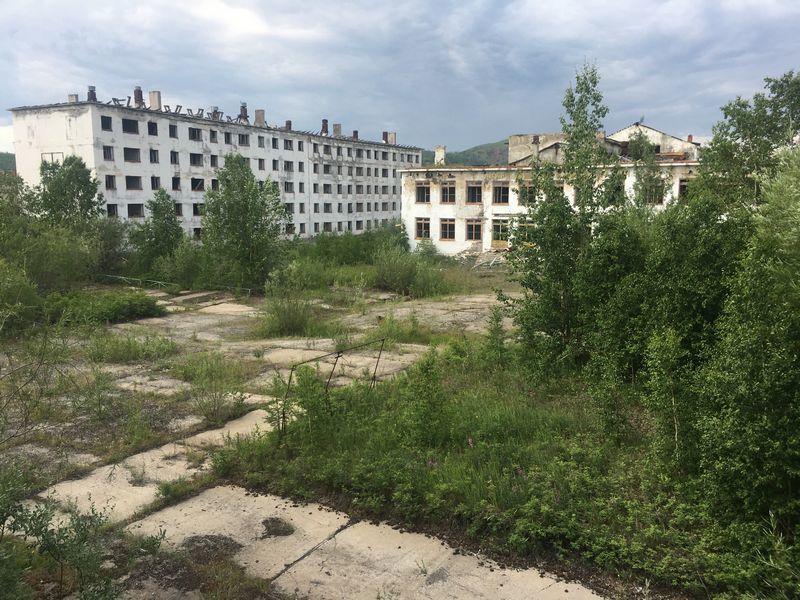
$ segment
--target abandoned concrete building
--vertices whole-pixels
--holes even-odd
[[[218,188],[217,172],[224,164],[224,155],[235,152],[247,158],[258,181],[275,180],[292,220],[286,233],[306,237],[323,232],[360,232],[401,217],[400,170],[421,164],[421,148],[398,145],[394,132],[384,132],[380,142],[361,140],[357,131],[344,135],[340,124],[332,124],[332,132],[324,118],[319,132],[294,130],[290,120],[281,127],[267,124],[264,110],[256,110],[252,122],[245,102],[236,116],[226,116],[216,107],[192,110],[164,105],[159,91],[149,91],[147,103],[140,87],[136,87],[132,97],[99,102],[96,91],[91,85],[85,101],[70,93],[68,102],[11,108],[17,171],[30,185],[38,184],[41,161],[59,161],[74,154],[82,158],[98,179],[108,215],[133,220],[146,219],[146,201],[161,187],[174,198],[176,214],[185,230],[200,238],[205,191]]]
[[[562,133],[512,135],[508,141],[508,164],[493,166],[447,166],[444,146],[437,147],[433,167],[414,167],[402,170],[402,217],[412,249],[422,240],[430,240],[439,252],[447,255],[507,248],[514,219],[527,209],[520,201],[517,180],[525,180],[525,172],[532,158],[561,164],[567,139]],[[637,122],[608,136],[598,134],[598,143],[610,153],[619,156],[619,163],[625,172],[625,192],[632,197],[636,178],[635,163],[628,158],[628,140],[640,130],[655,147],[657,162],[666,185],[664,197],[654,201],[655,205],[663,205],[685,193],[689,181],[697,173],[699,145],[689,136],[685,141]],[[574,192],[569,185],[563,184],[564,195],[573,202]]]

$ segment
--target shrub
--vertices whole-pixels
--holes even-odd
[[[41,302],[32,283],[28,279],[23,271],[0,257],[0,335],[7,335],[24,327],[33,321],[38,315]]]
[[[189,239],[184,237],[175,249],[173,254],[168,256],[162,256],[156,259],[153,266],[153,275],[159,279],[176,284],[185,289],[191,289],[194,285],[199,276],[202,265],[201,248]]]
[[[296,298],[284,297],[275,299],[269,302],[267,306],[267,312],[264,323],[263,333],[268,336],[291,336],[310,335],[311,328],[314,318],[311,302]]]
[[[72,325],[124,322],[147,317],[162,316],[165,310],[158,305],[155,299],[138,290],[118,289],[107,290],[83,290],[62,294],[57,292],[46,296],[44,304],[45,315],[53,322],[60,322]]]
[[[418,259],[402,249],[394,247],[384,247],[375,254],[374,261],[376,269],[375,284],[377,288],[405,295],[409,295],[416,276]]]

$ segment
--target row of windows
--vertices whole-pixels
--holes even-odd
[[[477,241],[482,240],[483,230],[483,223],[481,219],[466,219],[465,224],[465,235],[464,239],[468,241]],[[452,241],[456,240],[456,220],[452,218],[443,218],[439,220],[439,240],[444,241]],[[509,235],[509,225],[508,220],[496,219],[492,221],[492,240],[497,241],[508,241]],[[417,218],[415,222],[415,233],[416,239],[431,239],[431,220],[428,218]]]
[[[126,162],[138,163],[142,162],[141,151],[139,148],[127,147],[123,147],[123,160]],[[201,167],[205,165],[204,155],[200,153],[189,153],[189,165],[194,166]],[[115,161],[115,150],[113,146],[103,146],[103,157],[104,161]],[[149,151],[149,162],[152,164],[160,164],[160,150],[151,148]],[[180,155],[178,151],[169,151],[169,163],[172,165],[180,165]],[[219,167],[219,155],[210,154],[209,157],[209,165],[214,168]],[[259,159],[261,166],[263,171],[263,159]]]
[[[389,178],[389,168],[377,168],[357,166],[359,167],[347,166],[347,175],[350,176],[362,177],[366,174],[367,177],[378,177]],[[343,175],[344,171],[342,165],[336,165],[321,163],[313,163],[313,173],[320,174],[320,169],[323,174],[334,175],[334,166],[336,170],[336,175]],[[396,169],[391,169],[391,177],[395,178],[398,175]],[[274,165],[277,161],[273,161]]]
[[[373,194],[382,195],[389,195],[389,185],[378,186],[357,184],[355,186],[351,184],[346,185],[340,184],[336,184],[336,195],[352,195],[355,188],[355,195],[369,195]],[[313,193],[319,194],[321,189],[323,194],[333,194],[333,184],[322,184],[314,183],[312,186]],[[391,190],[393,195],[397,195],[397,186],[392,186]]]
[[[134,191],[143,190],[143,178],[140,176],[125,176],[125,190]],[[206,191],[206,181],[202,178],[189,178],[189,189],[194,192],[202,192]],[[117,190],[117,179],[115,175],[105,175],[105,190]],[[150,176],[150,190],[157,190],[162,187],[161,178],[157,176]],[[182,181],[180,177],[171,177],[171,189],[174,191],[181,191]],[[218,179],[210,179],[210,190],[218,190]]]
[[[136,219],[145,218],[144,203],[129,203],[127,206],[127,218]],[[118,205],[114,203],[108,203],[106,206],[107,215],[110,217],[115,217],[119,216]],[[202,216],[205,212],[204,207],[204,203],[192,203],[192,212],[193,216]],[[183,204],[179,203],[174,203],[175,215],[180,217],[183,216]]]
[[[335,151],[336,157],[344,157],[345,155],[350,158],[354,157],[358,159],[368,158],[378,160],[388,161],[390,153],[387,151],[382,151],[367,149],[336,146]],[[323,144],[313,143],[313,154],[320,154],[320,146],[323,155],[334,156],[334,147],[329,144]],[[399,158],[399,162],[419,163],[419,155],[400,153]],[[398,162],[398,152],[391,152],[391,161]]]
[[[381,151],[369,149],[335,146],[336,156],[341,157],[345,155],[349,157],[373,159],[388,161],[390,153],[386,151]],[[208,142],[213,143],[219,143],[219,132],[213,129],[207,130],[195,127],[188,127],[188,139],[192,141],[203,142],[205,130],[208,134]],[[223,140],[225,144],[234,144],[234,138],[239,146],[250,146],[250,134],[223,132]],[[140,131],[140,120],[121,118],[121,129],[123,133],[139,135]],[[283,150],[294,150],[296,141],[297,151],[304,151],[304,142],[301,140],[283,139]],[[313,152],[319,155],[321,146],[323,155],[333,155],[334,147],[329,144],[313,143]],[[101,129],[105,131],[113,131],[113,117],[102,115],[101,120]],[[419,163],[420,155],[400,153],[399,157],[400,162]],[[158,123],[153,121],[147,121],[147,133],[151,136],[158,136]],[[178,139],[178,124],[168,124],[169,138]],[[262,135],[256,135],[258,148],[266,148],[266,138]],[[281,139],[277,137],[271,137],[271,149],[280,149]],[[393,162],[398,160],[398,152],[391,152]]]
[[[483,202],[483,187],[481,183],[477,182],[475,183],[467,183],[466,188],[466,202],[469,204],[479,204]],[[508,204],[510,196],[510,188],[507,182],[493,185],[492,204]],[[444,204],[447,203],[451,204],[456,202],[456,188],[455,184],[442,184],[441,189],[440,202]],[[426,183],[416,183],[416,203],[431,203],[430,185]]]

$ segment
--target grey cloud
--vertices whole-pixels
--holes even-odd
[[[677,133],[708,133],[719,116],[719,106],[737,94],[748,96],[762,87],[762,78],[782,74],[800,54],[795,34],[800,17],[796,2],[737,0],[723,4],[711,1],[562,0],[558,2],[465,0],[394,2],[252,1],[200,0],[164,3],[154,0],[123,4],[86,0],[67,3],[54,2],[24,3],[0,2],[5,17],[0,24],[0,101],[3,107],[57,101],[94,83],[103,98],[130,94],[134,85],[162,90],[168,103],[194,107],[217,105],[229,113],[237,110],[240,99],[267,110],[268,122],[279,123],[290,117],[299,128],[317,129],[323,116],[375,139],[383,129],[397,130],[401,142],[429,147],[442,142],[455,149],[502,138],[510,133],[557,129],[563,92],[584,60],[597,64],[610,113],[605,126],[611,131],[645,115],[651,125]],[[10,124],[10,114],[0,115],[0,126]]]

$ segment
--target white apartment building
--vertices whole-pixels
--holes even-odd
[[[561,134],[525,135],[509,137],[509,164],[494,166],[449,166],[445,164],[444,147],[437,147],[434,166],[409,168],[402,171],[402,219],[413,250],[421,240],[430,240],[439,252],[446,255],[455,255],[465,252],[476,253],[507,248],[514,219],[528,210],[519,197],[518,180],[523,181],[534,152],[540,160],[560,162],[566,141]],[[696,176],[698,165],[697,145],[690,139],[686,141],[653,130],[644,132],[652,142],[665,145],[656,148],[658,164],[663,174],[667,189],[661,204],[669,203],[686,192],[689,180]],[[635,164],[626,157],[628,140],[634,130],[643,126],[635,124],[607,137],[599,136],[598,142],[620,157],[619,165],[625,170],[625,192],[632,197],[636,179]],[[571,203],[574,199],[574,189],[563,184],[564,194]],[[665,141],[660,136],[672,138]]]
[[[161,187],[174,197],[176,212],[185,230],[201,238],[201,221],[205,191],[217,188],[216,172],[223,166],[226,154],[237,153],[247,158],[258,181],[275,180],[292,219],[286,233],[307,237],[324,232],[360,232],[400,218],[401,200],[400,170],[421,164],[421,148],[397,145],[395,132],[384,132],[382,142],[360,140],[357,131],[346,137],[336,123],[331,134],[324,118],[320,132],[295,131],[290,120],[282,127],[267,125],[264,110],[256,110],[252,124],[244,102],[236,116],[225,116],[216,106],[208,110],[162,105],[160,91],[150,91],[146,105],[141,88],[137,87],[132,97],[100,102],[92,85],[85,101],[70,93],[66,103],[11,108],[17,171],[31,186],[40,182],[40,162],[60,160],[69,155],[79,155],[99,180],[108,215],[134,220],[147,218],[145,203]]]

